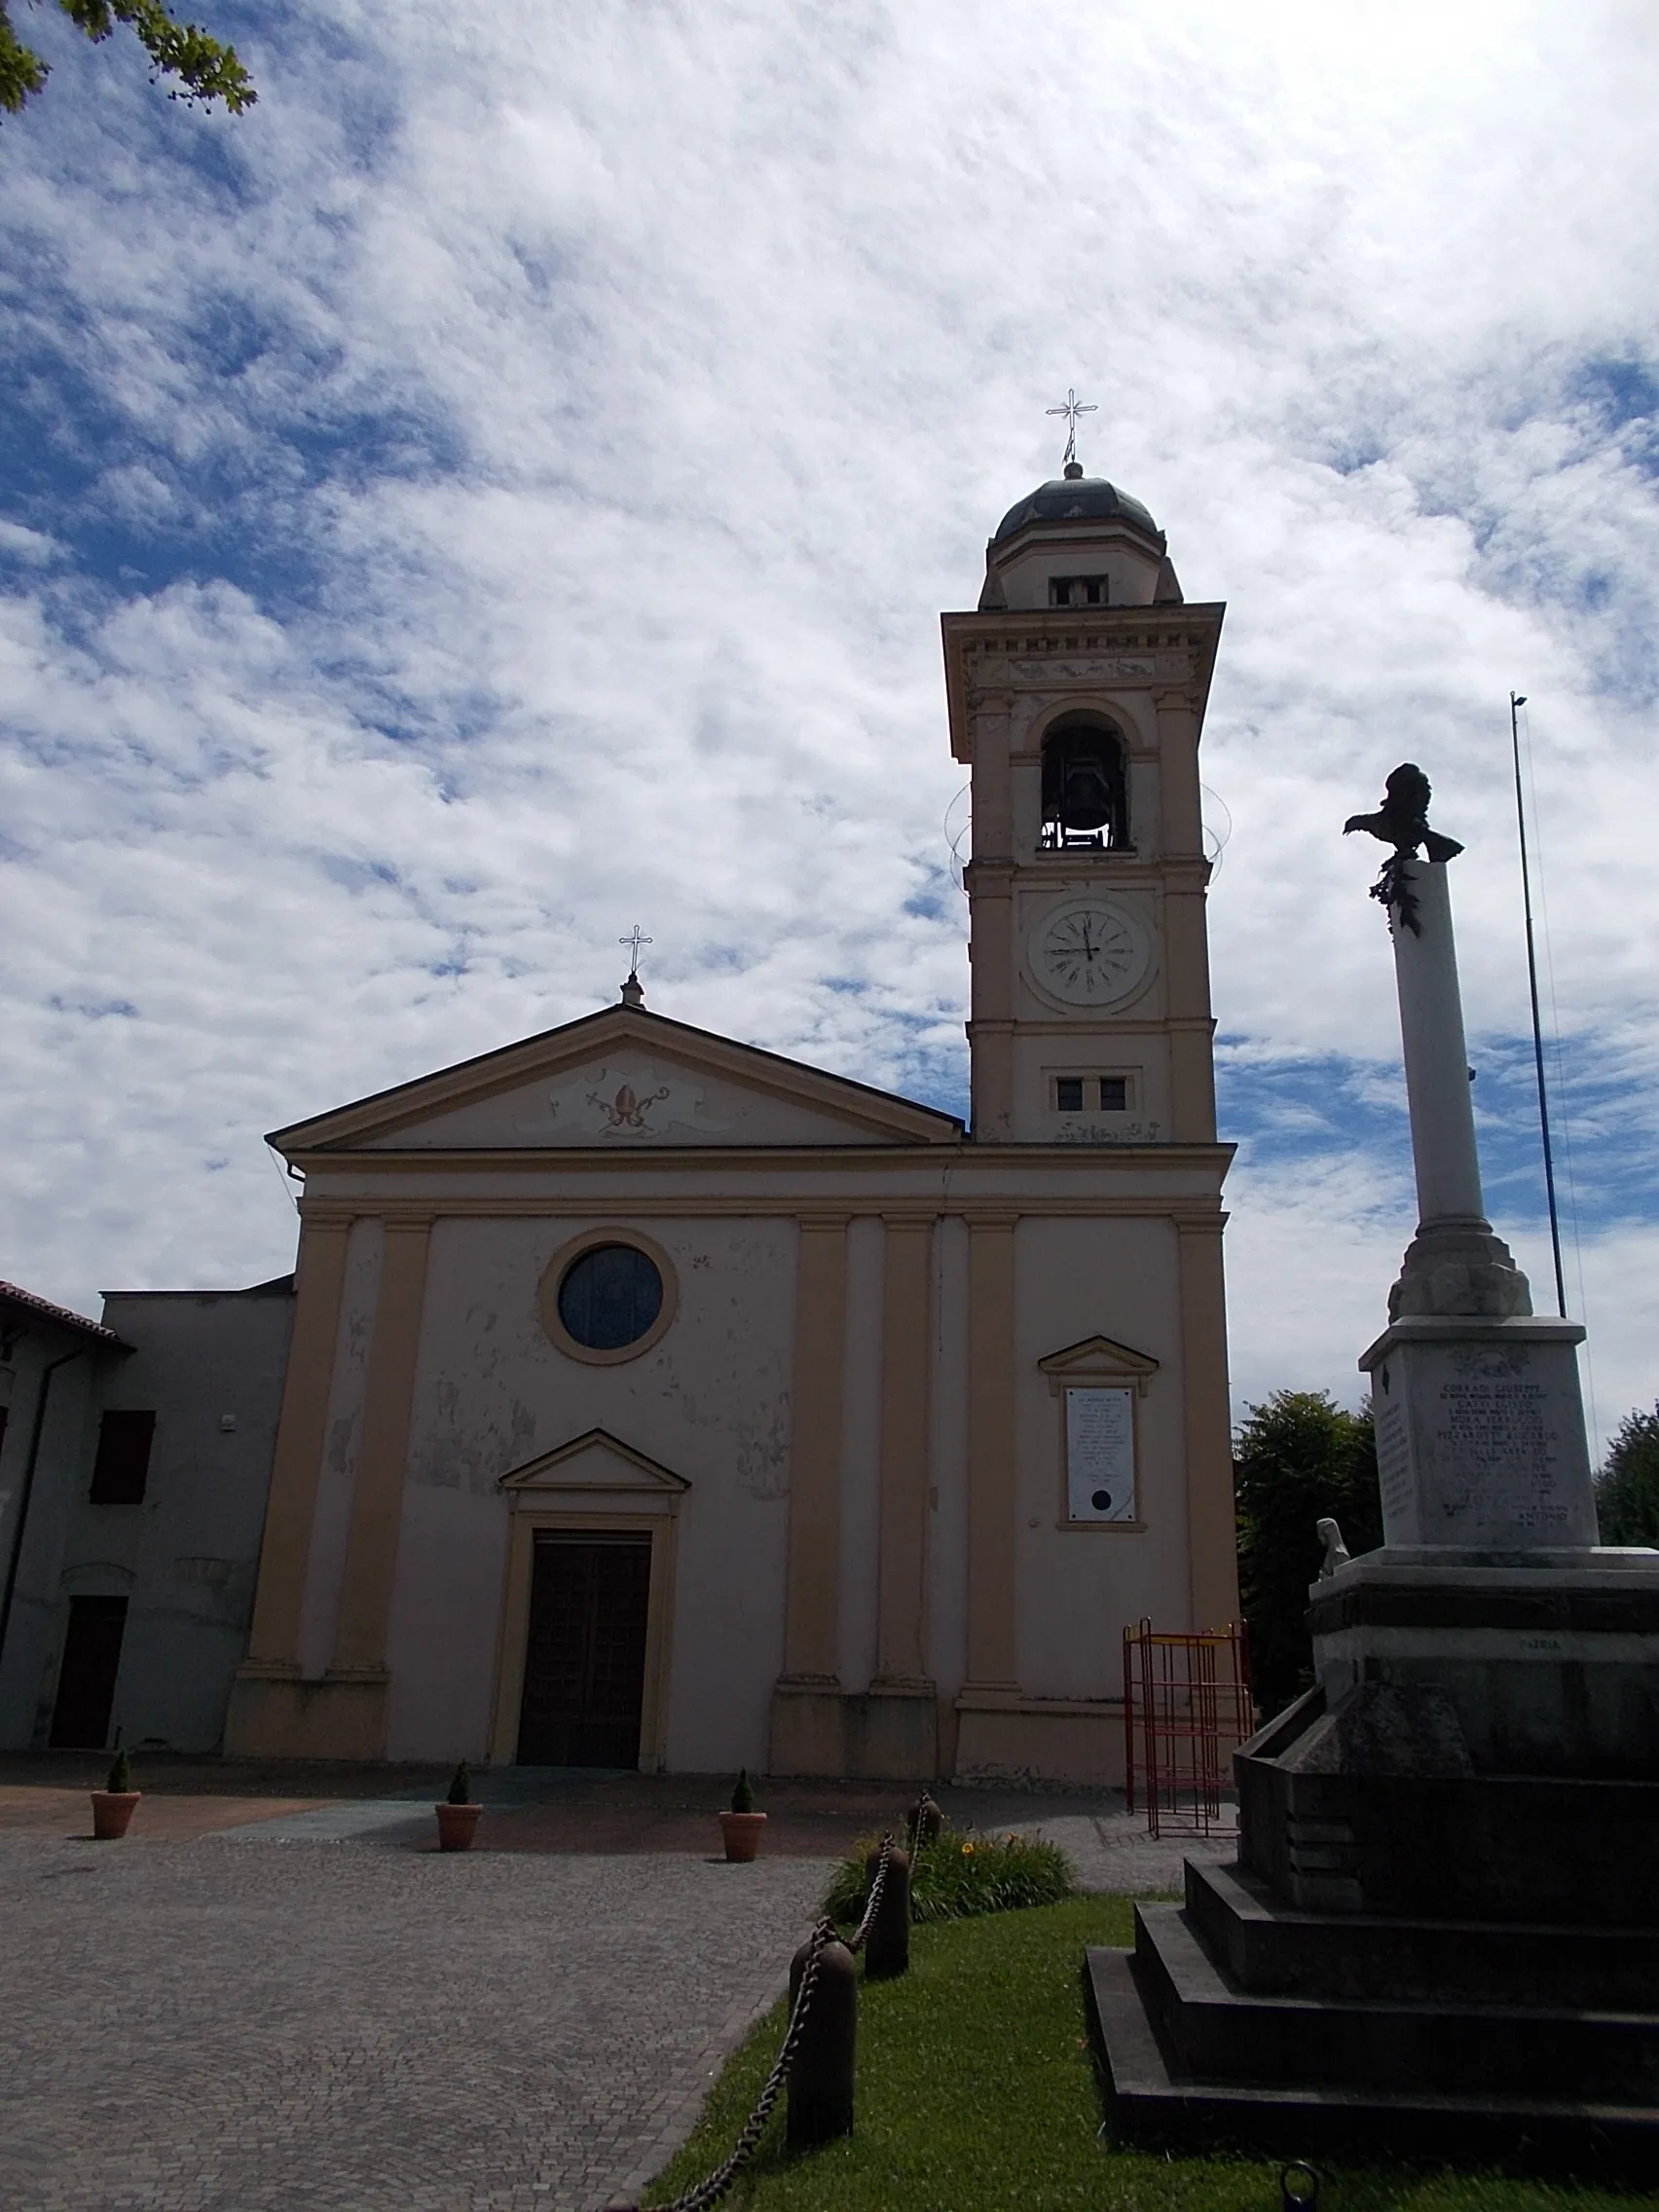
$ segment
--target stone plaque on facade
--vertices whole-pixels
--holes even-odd
[[[1364,1359],[1371,1378],[1385,1540],[1390,1545],[1513,1550],[1593,1545],[1596,1532],[1579,1385],[1571,1325],[1519,1318],[1477,1331],[1468,1324],[1405,1321],[1391,1328]]]
[[[1132,1522],[1136,1519],[1135,1491],[1133,1389],[1125,1387],[1067,1387],[1065,1397],[1068,1518],[1080,1522]]]

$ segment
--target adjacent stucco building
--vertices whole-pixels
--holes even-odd
[[[239,1292],[109,1292],[102,1325],[0,1284],[0,1745],[127,1746],[210,1752],[220,1747],[233,1674],[244,1655],[293,1303],[292,1276]]]
[[[972,774],[972,1124],[648,1011],[633,977],[611,1009],[278,1132],[273,1139],[306,1182],[294,1321],[248,1654],[235,1688],[226,1748],[248,1752],[850,1774],[1106,1779],[1121,1771],[1120,1638],[1124,1623],[1216,1627],[1236,1615],[1221,1247],[1227,1148],[1216,1143],[1198,749],[1223,608],[1184,603],[1161,537],[1143,507],[1074,466],[1011,511],[991,542],[979,609],[943,617],[950,744]]]

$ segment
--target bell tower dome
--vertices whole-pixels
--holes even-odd
[[[1215,1143],[1214,1079],[1198,750],[1224,607],[1184,602],[1163,535],[1140,501],[1068,459],[1064,472],[1011,507],[989,541],[978,609],[942,617],[952,752],[971,771],[974,853],[965,877],[970,902],[972,1123],[977,1141],[1120,1146]]]

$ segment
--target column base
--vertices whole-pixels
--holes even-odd
[[[1028,1787],[1036,1785],[1122,1786],[1124,1774],[1123,1700],[1045,1699],[1025,1696],[1014,1685],[969,1684],[954,1701],[959,1734],[952,1779],[961,1784]]]
[[[780,1677],[772,1697],[769,1767],[772,1774],[920,1782],[940,1778],[939,1699],[935,1685],[928,1680],[875,1681],[866,1693],[846,1693],[833,1677]]]
[[[320,1678],[305,1678],[292,1662],[246,1661],[239,1668],[233,1683],[224,1737],[226,1756],[381,1761],[385,1755],[388,1674],[383,1669],[331,1670]]]

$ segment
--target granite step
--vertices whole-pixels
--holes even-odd
[[[1327,1998],[1247,1991],[1223,1972],[1181,1906],[1136,1906],[1135,1972],[1151,2012],[1180,2072],[1213,2082],[1355,2086],[1404,2092],[1588,2098],[1659,2107],[1659,2016],[1641,2011],[1485,2003],[1473,2000]]]
[[[1148,2147],[1240,2148],[1291,2157],[1363,2157],[1517,2162],[1530,2174],[1543,2170],[1602,2174],[1650,2187],[1659,2179],[1659,2109],[1614,2099],[1448,2093],[1439,2088],[1394,2091],[1364,2083],[1247,2083],[1198,2080],[1180,2070],[1150,2020],[1128,1950],[1089,1948],[1085,1959],[1088,2016],[1110,2088],[1112,2122],[1121,2139]]]
[[[1186,1913],[1221,1971],[1243,1991],[1323,1999],[1473,2001],[1582,2010],[1659,2011],[1659,1930],[1549,1926],[1318,1913],[1295,1909],[1279,1900],[1261,1878],[1238,1866],[1189,1862],[1185,1868]]]

